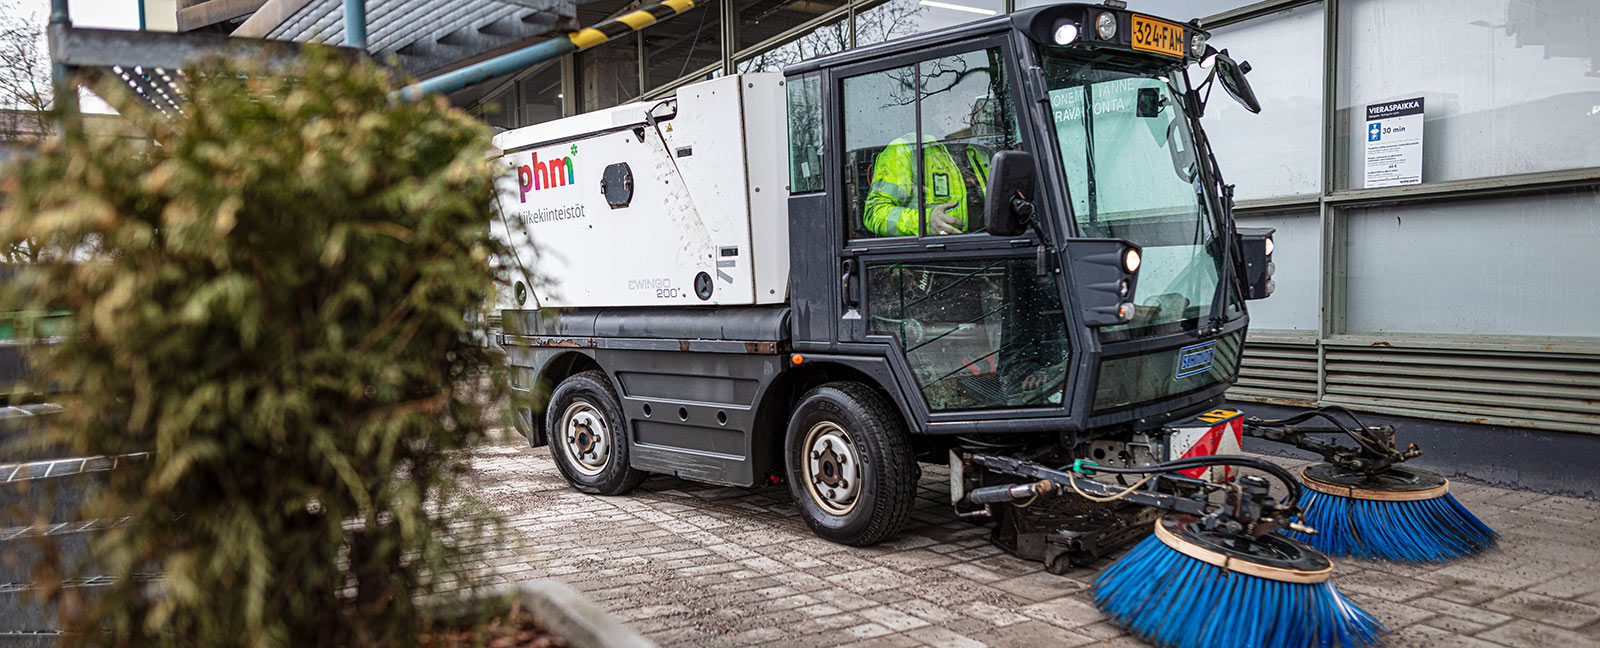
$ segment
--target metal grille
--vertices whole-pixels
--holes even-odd
[[[1600,433],[1600,357],[1569,353],[1540,353],[1525,351],[1449,350],[1410,348],[1330,345],[1327,350],[1327,387],[1324,402],[1381,413],[1488,424]]]
[[[1246,345],[1240,379],[1227,396],[1236,401],[1302,406],[1337,404],[1363,411],[1447,421],[1592,433],[1600,433],[1600,350],[1591,353],[1553,350],[1560,346],[1506,342],[1501,349],[1484,343],[1450,343],[1436,339],[1428,341],[1372,340],[1352,337],[1323,340],[1325,369],[1322,396],[1318,401],[1317,339],[1311,334],[1252,331]]]
[[[1239,401],[1258,402],[1299,406],[1312,406],[1318,395],[1317,349],[1315,336],[1308,334],[1251,331],[1246,342],[1238,381],[1228,393],[1228,398]]]

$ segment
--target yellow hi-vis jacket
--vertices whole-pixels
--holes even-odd
[[[914,134],[907,134],[891,142],[874,160],[870,190],[865,202],[864,224],[867,229],[880,236],[918,235],[920,217],[917,207],[917,198],[912,189],[916,172]],[[930,214],[935,204],[954,203],[945,213],[961,223],[963,231],[969,231],[967,187],[963,174],[946,147],[932,139],[924,137],[923,153],[925,204]],[[980,192],[986,192],[988,161],[973,147],[967,147],[964,153],[973,172]]]

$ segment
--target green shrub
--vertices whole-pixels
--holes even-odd
[[[481,438],[494,386],[475,313],[492,294],[491,262],[501,253],[488,234],[493,184],[486,127],[442,101],[391,103],[392,78],[378,67],[314,50],[288,69],[219,60],[186,71],[187,95],[182,113],[167,118],[105,88],[140,138],[106,140],[71,127],[21,167],[0,226],[4,241],[30,241],[51,253],[21,280],[34,308],[69,312],[69,337],[46,353],[42,369],[63,391],[66,414],[52,429],[53,440],[84,456],[154,451],[145,471],[116,471],[112,487],[86,504],[85,517],[127,521],[97,536],[92,553],[115,584],[91,590],[58,587],[68,571],[42,569],[48,591],[82,641],[106,643],[97,628],[113,629],[115,645],[409,645],[423,622],[413,599],[438,588],[468,550],[457,529],[467,523],[458,488],[467,448]]]

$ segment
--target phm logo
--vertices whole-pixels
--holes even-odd
[[[573,157],[577,155],[577,146],[572,145],[569,156],[540,161],[537,151],[532,155],[531,164],[516,167],[520,192],[519,201],[525,204],[527,194],[531,191],[536,191],[549,188],[575,184],[575,167]]]
[[[1175,379],[1180,379],[1206,371],[1211,367],[1216,343],[1216,341],[1180,348],[1175,374]]]

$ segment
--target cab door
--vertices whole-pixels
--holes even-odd
[[[835,207],[841,227],[837,273],[841,283],[836,309],[838,339],[862,351],[885,355],[917,417],[912,426],[924,430],[942,423],[1062,415],[1071,355],[1057,274],[1034,236],[1000,237],[983,231],[983,213],[990,157],[999,150],[1029,148],[1017,126],[1016,87],[1007,40],[999,36],[924,49],[915,53],[833,70],[835,161],[842,177]]]

